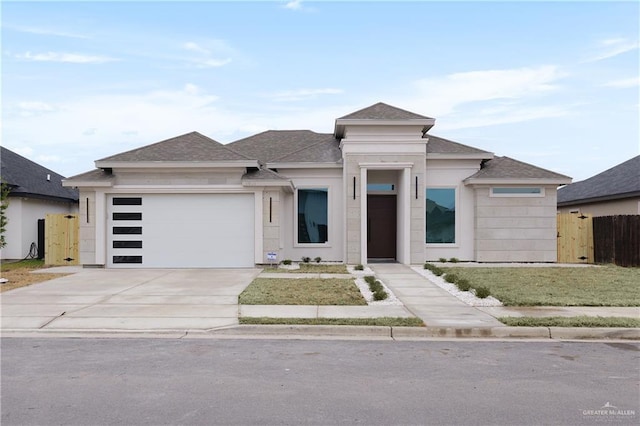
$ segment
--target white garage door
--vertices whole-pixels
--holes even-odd
[[[236,267],[254,266],[254,194],[154,194],[132,195],[109,195],[108,234],[108,267],[187,268]]]

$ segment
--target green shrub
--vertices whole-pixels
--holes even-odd
[[[300,259],[305,263],[309,263],[311,259],[310,258],[310,257],[305,256]]]
[[[369,283],[369,287],[372,292],[374,292],[383,291],[384,289],[381,282],[379,280],[375,280],[373,283]]]
[[[322,257],[317,256],[319,257],[315,257],[314,260],[316,263],[320,263],[322,259],[320,258]]]
[[[364,276],[364,280],[369,284],[371,284],[375,282],[375,277],[371,275],[366,275],[368,276]]]
[[[454,283],[459,279],[458,276],[453,273],[446,273],[444,277],[445,281],[450,283]]]
[[[468,280],[464,279],[459,279],[456,281],[456,285],[460,291],[469,291],[471,287],[471,285]]]
[[[447,261],[447,259],[442,257],[440,259],[439,257],[439,262],[444,263],[448,262]]]
[[[384,289],[381,289],[374,292],[373,293],[373,299],[376,301],[385,300],[388,296],[388,295]]]
[[[458,263],[459,261],[459,259],[455,257],[453,257],[449,259],[449,262],[454,263]]]
[[[287,265],[291,265],[292,261],[291,259],[284,259],[282,262],[282,264]]]
[[[444,274],[444,272],[441,268],[435,267],[430,271],[435,275],[438,276],[440,276]]]
[[[364,266],[361,264],[359,264],[354,267],[354,270],[362,271],[364,270]]]
[[[475,288],[475,293],[476,297],[483,299],[489,296],[490,295],[490,291],[489,288],[480,286],[482,287]]]

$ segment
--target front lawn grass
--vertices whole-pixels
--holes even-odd
[[[640,319],[636,318],[618,317],[593,317],[587,316],[565,317],[502,317],[497,319],[508,326],[541,327],[609,327],[636,328],[640,327]]]
[[[249,305],[367,305],[353,279],[338,279],[334,278],[328,279],[306,278],[299,279],[283,278],[257,278],[239,295],[239,303]]]
[[[612,265],[598,267],[471,267],[448,267],[442,269],[447,273],[454,273],[460,278],[467,279],[474,288],[482,286],[489,288],[490,292],[506,306],[640,306],[640,268],[625,268]]]
[[[313,264],[299,263],[300,269],[289,269],[274,267],[265,267],[263,272],[284,273],[326,273],[343,274],[347,274],[348,272],[346,265],[342,264],[329,265],[325,264]]]
[[[29,259],[16,262],[2,262],[0,269],[0,277],[8,279],[8,283],[0,284],[0,292],[3,292],[26,286],[37,283],[46,281],[68,275],[69,274],[51,273],[44,273],[32,274],[31,271],[45,268],[44,261],[36,259]]]
[[[394,317],[366,318],[281,318],[259,317],[239,317],[239,324],[251,324],[272,325],[276,324],[289,325],[340,325],[363,326],[417,327],[424,327],[425,325],[421,319],[413,317],[412,318]]]

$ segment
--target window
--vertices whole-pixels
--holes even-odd
[[[540,187],[491,187],[491,196],[504,197],[515,197],[519,196],[540,197],[544,196],[544,189]]]
[[[383,184],[369,183],[371,184],[367,184],[367,190],[370,191],[391,192],[395,190],[395,185],[393,184]]]
[[[114,221],[121,220],[142,220],[142,213],[117,213],[113,212],[112,217]]]
[[[142,227],[113,227],[113,234],[116,235],[137,234],[142,234]]]
[[[454,188],[426,188],[426,243],[455,243],[455,224],[456,194]]]
[[[112,205],[142,205],[142,199],[139,197],[114,197],[112,201]]]
[[[328,240],[328,188],[315,188],[313,189],[299,189],[297,193],[298,230],[297,242],[302,244],[305,243],[326,243]]]

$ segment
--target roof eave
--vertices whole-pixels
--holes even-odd
[[[463,180],[465,185],[490,185],[499,184],[504,185],[508,184],[513,185],[526,185],[530,184],[545,185],[559,185],[571,183],[571,178],[566,177],[550,178],[477,178],[471,177]]]
[[[435,119],[431,118],[411,119],[393,120],[395,119],[348,119],[340,118],[335,120],[334,135],[337,139],[341,139],[344,135],[345,126],[350,125],[360,126],[365,125],[397,126],[422,126],[422,132],[423,134],[429,131],[435,124]]]
[[[562,207],[600,202],[613,201],[632,198],[640,197],[640,191],[631,192],[618,194],[614,194],[605,196],[577,199],[559,202],[557,203],[558,207]]]
[[[83,179],[77,180],[71,179],[65,179],[61,182],[63,187],[113,187],[113,179],[105,180],[104,179],[98,180],[87,180]]]
[[[340,162],[269,162],[265,164],[265,167],[271,169],[298,168],[316,169],[337,168],[342,169],[343,167],[341,160]]]
[[[11,197],[15,197],[35,199],[53,201],[57,202],[72,203],[78,203],[78,199],[74,198],[55,196],[43,194],[30,193],[26,192],[12,192],[7,196]]]
[[[492,159],[495,157],[494,153],[488,152],[483,152],[479,153],[426,153],[426,160],[439,160],[460,159],[479,160]]]
[[[227,168],[250,167],[259,167],[258,160],[233,160],[211,161],[105,161],[99,160],[95,162],[96,168],[127,169],[139,169],[162,168]]]
[[[251,179],[247,179],[242,181],[242,185],[246,187],[279,187],[283,188],[287,192],[292,193],[295,188],[293,184],[290,180],[272,179],[257,179],[253,180]]]

